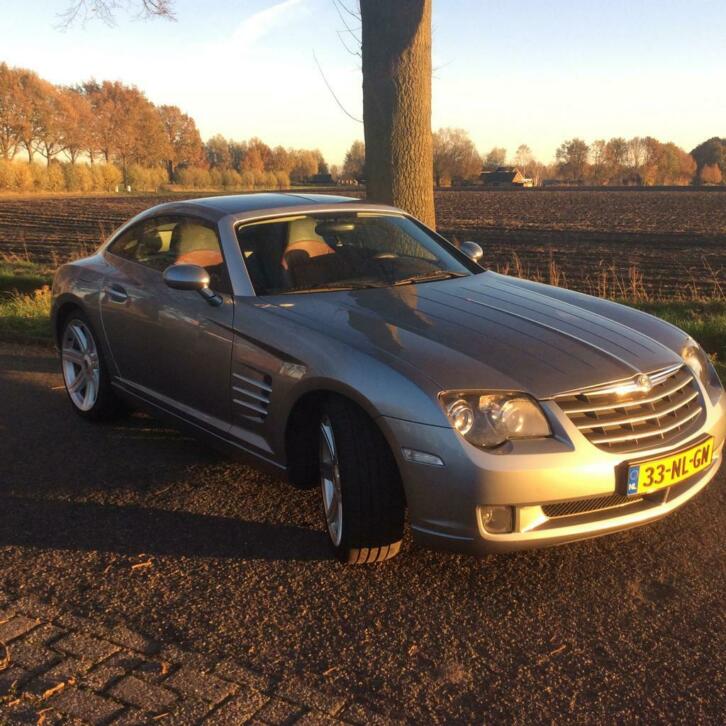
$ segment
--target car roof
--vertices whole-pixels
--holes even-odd
[[[326,194],[304,193],[253,193],[236,195],[216,196],[167,202],[150,208],[142,212],[128,222],[114,234],[117,234],[128,226],[148,218],[166,215],[183,214],[199,216],[215,222],[227,217],[238,220],[258,217],[260,212],[264,215],[268,212],[275,215],[288,212],[313,213],[320,209],[341,208],[341,211],[364,210],[403,214],[402,210],[386,205],[369,203],[357,198]]]
[[[207,197],[189,200],[185,200],[184,204],[189,204],[210,210],[222,215],[234,215],[252,211],[264,210],[283,207],[316,204],[324,204],[347,203],[360,201],[354,198],[327,194],[279,193],[254,193],[250,194],[243,194]]]

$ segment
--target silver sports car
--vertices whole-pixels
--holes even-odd
[[[94,255],[60,267],[53,284],[53,322],[69,399],[77,413],[95,421],[121,412],[125,401],[148,408],[287,477],[297,487],[320,486],[326,528],[337,557],[351,563],[377,562],[395,556],[402,541],[406,508],[416,542],[477,554],[551,545],[622,530],[658,519],[686,503],[709,483],[721,463],[726,427],[726,395],[706,354],[684,332],[650,315],[604,300],[487,271],[477,264],[482,249],[470,241],[458,248],[400,210],[341,197],[306,194],[253,194],[162,204],[125,223]]]

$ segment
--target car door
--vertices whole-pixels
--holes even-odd
[[[147,219],[131,227],[112,242],[105,254],[111,270],[105,280],[101,297],[101,312],[104,329],[118,375],[125,386],[143,397],[212,428],[229,429],[231,403],[229,392],[234,302],[216,226],[205,220],[189,216],[161,216]],[[201,265],[210,273],[210,285],[223,301],[219,306],[212,305],[196,292],[170,289],[163,280],[163,272],[168,266],[180,263]]]

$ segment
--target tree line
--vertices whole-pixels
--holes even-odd
[[[138,88],[118,82],[90,80],[73,86],[57,86],[39,77],[33,71],[0,63],[0,189],[68,191],[108,191],[123,185],[139,191],[152,190],[171,182],[187,187],[240,189],[281,188],[308,180],[319,174],[349,182],[366,180],[364,143],[356,140],[347,152],[342,169],[328,166],[320,150],[271,147],[257,137],[241,142],[217,135],[203,142],[193,118],[174,105],[155,105]],[[500,146],[481,153],[464,129],[442,128],[433,134],[433,176],[436,186],[476,182],[483,171],[514,165],[537,186],[548,179],[571,184],[614,185],[652,185],[721,184],[726,176],[726,140],[715,137],[696,147],[690,154],[672,143],[663,143],[651,137],[599,139],[589,144],[576,137],[560,144],[553,163],[540,163],[525,143],[519,146],[511,157]],[[31,163],[23,165],[10,163],[20,158]]]
[[[715,137],[701,144],[689,153],[671,142],[665,143],[651,137],[598,139],[589,144],[580,138],[567,139],[557,148],[554,162],[546,164],[537,160],[528,145],[521,144],[510,158],[505,148],[495,147],[481,154],[464,129],[442,128],[433,133],[433,173],[436,186],[473,183],[479,179],[482,173],[504,167],[516,167],[537,186],[547,181],[576,185],[643,186],[705,184],[721,184],[726,176],[726,140]],[[342,176],[355,179],[365,179],[365,148],[363,142],[356,140],[347,152],[342,169]]]
[[[138,88],[118,82],[90,80],[73,86],[57,86],[41,78],[33,71],[0,64],[0,188],[92,191],[109,189],[122,183],[136,189],[157,188],[162,184],[174,182],[188,186],[242,188],[290,186],[291,181],[303,181],[319,173],[329,173],[320,150],[272,148],[257,138],[239,142],[217,135],[203,143],[194,119],[173,105],[155,105]],[[29,162],[29,168],[9,163],[23,159]],[[39,159],[44,162],[45,170],[37,168]],[[109,168],[100,171],[93,166]]]

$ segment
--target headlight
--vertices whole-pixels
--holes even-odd
[[[514,439],[547,437],[551,435],[550,426],[541,408],[533,399],[521,393],[453,392],[445,392],[439,395],[452,426],[468,441],[477,446],[488,448],[497,446],[508,440]]]
[[[720,380],[716,371],[708,356],[702,348],[694,340],[690,339],[686,342],[681,354],[686,364],[710,394],[713,403],[717,402],[722,388]],[[716,392],[714,396],[712,392]]]

